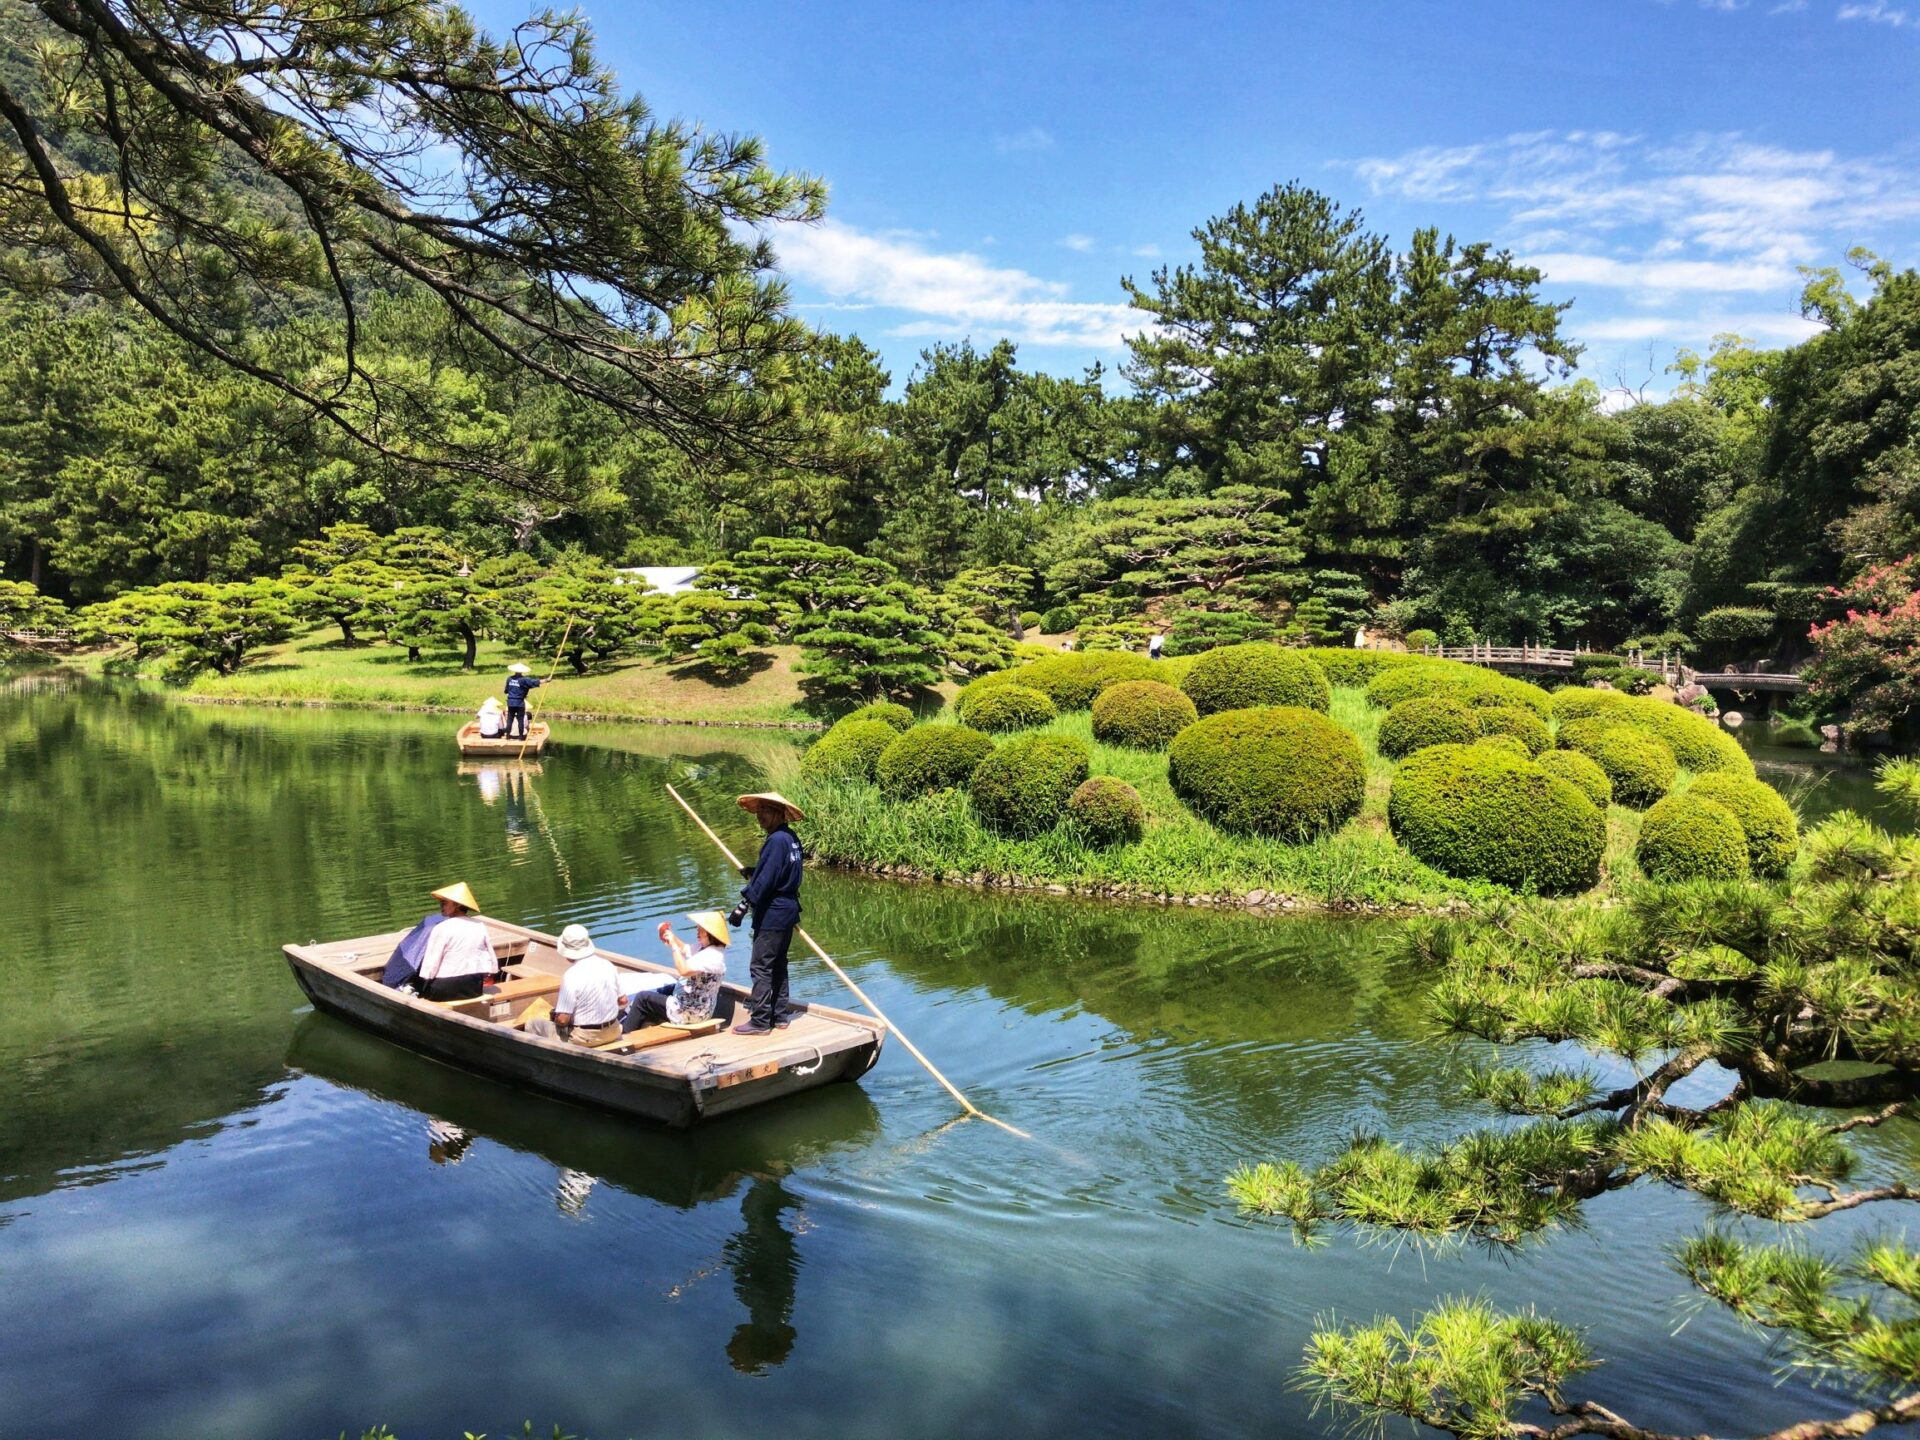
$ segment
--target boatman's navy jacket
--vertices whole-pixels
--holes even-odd
[[[526,705],[526,696],[529,691],[544,683],[539,679],[523,675],[513,675],[506,680],[504,685],[506,704],[509,709],[524,709]]]
[[[752,912],[754,930],[790,928],[798,924],[801,911],[799,898],[804,860],[801,844],[790,828],[783,824],[765,835],[754,870],[740,894]]]

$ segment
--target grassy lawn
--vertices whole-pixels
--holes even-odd
[[[177,692],[188,699],[294,704],[327,704],[473,711],[488,694],[499,695],[507,664],[520,659],[544,676],[552,657],[531,656],[497,643],[481,643],[476,671],[462,671],[460,651],[425,651],[418,662],[409,662],[403,649],[377,644],[346,648],[329,628],[262,651],[235,676],[202,675]],[[536,712],[565,718],[766,725],[816,724],[821,718],[806,707],[794,670],[798,651],[778,646],[765,666],[738,681],[722,681],[690,665],[666,665],[639,659],[618,661],[579,678],[565,667],[533,697]]]
[[[1231,834],[1197,817],[1175,795],[1168,780],[1166,755],[1095,743],[1086,711],[1063,715],[1045,729],[1077,737],[1090,746],[1092,774],[1119,777],[1139,790],[1149,815],[1141,843],[1104,850],[1086,846],[1064,825],[1031,840],[1009,840],[982,826],[963,792],[948,791],[904,802],[885,797],[872,783],[811,781],[798,774],[797,755],[783,763],[775,781],[810,814],[805,831],[809,851],[829,863],[951,880],[1034,886],[1062,886],[1078,892],[1124,896],[1239,900],[1260,891],[1265,902],[1344,908],[1427,909],[1476,906],[1511,897],[1512,892],[1487,882],[1455,880],[1418,861],[1393,840],[1385,816],[1395,762],[1379,755],[1375,740],[1383,712],[1370,707],[1359,689],[1335,688],[1330,717],[1359,738],[1368,760],[1368,788],[1362,812],[1337,831],[1304,844]],[[1608,839],[1599,886],[1588,895],[1604,895],[1623,880],[1640,878],[1632,855],[1641,815],[1616,804],[1607,811]]]

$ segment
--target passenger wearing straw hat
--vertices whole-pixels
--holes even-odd
[[[765,836],[754,868],[741,870],[748,882],[728,919],[736,924],[751,911],[753,919],[753,941],[750,965],[751,993],[749,1018],[732,1033],[757,1036],[788,1025],[796,1012],[788,998],[788,951],[801,914],[800,895],[804,862],[803,849],[789,825],[805,818],[800,808],[776,792],[741,795],[736,803],[756,816]]]
[[[432,893],[439,907],[424,917],[401,941],[387,963],[380,982],[389,988],[400,988],[415,984],[429,936],[445,919],[466,913],[466,909],[455,897],[457,892],[463,892],[467,900],[472,900],[471,892],[463,884]]]
[[[551,1016],[532,1019],[524,1027],[528,1034],[565,1039],[576,1045],[591,1046],[617,1040],[622,1032],[620,1021],[619,972],[596,949],[586,927],[572,923],[563,930],[556,948],[569,965],[554,1001]]]
[[[517,662],[508,667],[509,673],[503,687],[506,699],[506,738],[527,739],[529,722],[527,703],[528,693],[545,682],[531,676],[529,667],[523,663]]]
[[[420,995],[431,1000],[470,999],[482,995],[486,983],[500,968],[490,935],[484,923],[474,917],[480,905],[464,881],[431,892],[441,903],[441,918],[427,936],[415,980]]]
[[[657,989],[643,990],[632,996],[621,1025],[627,1032],[660,1019],[678,1026],[708,1020],[715,1010],[726,966],[726,949],[731,937],[727,920],[719,911],[701,911],[685,916],[694,924],[696,945],[690,947],[673,932],[668,922],[661,922],[658,932],[674,960],[676,978]]]

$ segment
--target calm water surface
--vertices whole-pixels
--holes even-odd
[[[1586,1326],[1605,1365],[1588,1391],[1649,1426],[1753,1432],[1840,1402],[1776,1377],[1759,1344],[1716,1312],[1693,1314],[1662,1250],[1707,1219],[1697,1199],[1645,1186],[1595,1203],[1587,1226],[1507,1256],[1467,1247],[1434,1254],[1338,1236],[1316,1250],[1233,1214],[1220,1179],[1241,1158],[1325,1159],[1356,1129],[1432,1143],[1487,1119],[1455,1096],[1459,1054],[1426,1033],[1420,976],[1397,952],[1395,926],[1106,907],[813,875],[807,922],[955,1081],[1037,1141],[966,1123],[897,1045],[868,1078],[681,1137],[524,1096],[405,1053],[305,1008],[277,946],[390,929],[416,920],[431,886],[465,877],[491,912],[550,930],[581,920],[608,946],[651,955],[656,922],[727,898],[737,885],[661,791],[681,783],[739,844],[750,828],[730,804],[787,742],[722,731],[577,729],[529,776],[455,765],[445,718],[191,708],[116,691],[41,685],[0,692],[0,825],[12,860],[0,904],[11,942],[0,962],[0,1436],[328,1437],[382,1420],[410,1438],[556,1422],[599,1438],[638,1435],[1319,1435],[1328,1429],[1288,1383],[1316,1315],[1407,1314],[1441,1296],[1478,1292]],[[1915,1133],[1891,1127],[1868,1138],[1868,1173],[1912,1165]],[[797,990],[839,1003],[830,976],[797,964]]]

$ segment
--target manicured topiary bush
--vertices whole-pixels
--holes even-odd
[[[957,724],[920,724],[896,736],[876,760],[875,778],[887,793],[904,798],[965,784],[981,760],[993,749],[993,741],[981,731]]]
[[[1381,721],[1376,745],[1381,754],[1398,760],[1428,745],[1469,743],[1482,732],[1474,712],[1456,700],[1443,696],[1425,696],[1406,700],[1392,707]]]
[[[1613,692],[1583,687],[1568,687],[1554,691],[1551,698],[1553,718],[1564,721],[1618,713],[1624,709],[1625,698]]]
[[[1555,749],[1538,756],[1536,763],[1547,773],[1572,783],[1595,805],[1603,810],[1612,800],[1612,785],[1606,773],[1590,756],[1571,749]]]
[[[1056,718],[1057,710],[1052,700],[1041,691],[1013,682],[983,688],[967,695],[963,702],[956,701],[956,709],[962,723],[984,732],[996,733],[1029,728],[1045,724]]]
[[[1076,612],[1069,606],[1056,606],[1043,613],[1040,623],[1040,628],[1043,633],[1051,635],[1063,634],[1073,630],[1077,622]]]
[[[1399,766],[1389,798],[1388,817],[1393,834],[1416,857],[1449,875],[1544,892],[1582,890],[1595,883],[1607,839],[1602,812],[1574,785],[1549,773],[1502,745],[1483,742],[1471,745],[1440,745],[1418,751]]]
[[[1639,698],[1622,697],[1622,714],[1631,722],[1658,736],[1670,748],[1679,764],[1698,774],[1721,772],[1752,777],[1755,771],[1751,760],[1739,744],[1713,721],[1682,706],[1649,697]]]
[[[1052,656],[1021,667],[1013,674],[1016,682],[1046,693],[1061,712],[1087,709],[1102,690],[1113,684],[1156,678],[1155,663],[1144,656],[1121,651],[1095,651]]]
[[[968,789],[981,820],[990,828],[1014,838],[1028,838],[1052,828],[1059,820],[1072,793],[1088,776],[1090,758],[1086,745],[1075,737],[1055,734],[1022,735],[994,747],[973,772]]]
[[[1551,697],[1537,686],[1460,662],[1416,658],[1410,663],[1384,670],[1367,685],[1367,698],[1372,705],[1389,708],[1408,699],[1432,695],[1444,695],[1469,705],[1516,706],[1532,710],[1544,719],[1551,714]]]
[[[1726,773],[1710,773],[1698,777],[1684,794],[1723,805],[1734,817],[1745,836],[1750,868],[1755,875],[1771,877],[1784,873],[1799,852],[1798,822],[1791,807],[1777,791],[1758,779]]]
[[[1677,773],[1673,752],[1658,737],[1631,726],[1615,725],[1602,735],[1589,753],[1609,777],[1615,802],[1634,809],[1645,809],[1670,791]]]
[[[1252,642],[1211,649],[1196,658],[1181,685],[1203,716],[1230,710],[1258,707],[1296,707],[1325,712],[1330,706],[1331,691],[1328,679],[1317,663],[1304,653],[1268,643]]]
[[[1024,630],[1037,630],[1041,628],[1043,616],[1040,612],[1028,610],[1021,613],[1020,618],[1021,625]]]
[[[1528,682],[1490,672],[1481,672],[1486,678],[1478,685],[1471,688],[1463,697],[1468,704],[1481,707],[1521,708],[1532,712],[1544,721],[1552,715],[1552,697],[1548,692]]]
[[[844,718],[817,740],[801,757],[800,771],[809,778],[873,780],[879,757],[901,733],[886,721],[856,716]]]
[[[1666,881],[1697,879],[1740,879],[1749,873],[1747,838],[1734,814],[1719,802],[1687,792],[1660,800],[1644,815],[1635,855],[1643,871],[1652,879]]]
[[[1532,753],[1523,741],[1515,735],[1497,732],[1492,734],[1483,735],[1470,743],[1484,746],[1493,747],[1523,759],[1533,759]]]
[[[1088,843],[1100,847],[1136,843],[1144,833],[1146,814],[1143,802],[1133,786],[1110,776],[1094,776],[1081,783],[1068,798],[1066,808],[1069,818]]]
[[[1169,748],[1169,778],[1176,793],[1195,811],[1231,832],[1273,835],[1296,843],[1337,827],[1357,813],[1365,797],[1366,769],[1363,751],[1354,736],[1314,710],[1285,706],[1227,710],[1201,719],[1181,733]]]
[[[1095,700],[1092,707],[1092,727],[1095,738],[1104,743],[1145,750],[1163,750],[1177,734],[1199,718],[1194,703],[1182,690],[1158,680],[1127,681],[1107,688]]]
[[[1594,715],[1563,721],[1558,728],[1555,739],[1559,747],[1592,756],[1596,754],[1600,740],[1608,731],[1622,724],[1618,717],[1606,715]]]
[[[1553,747],[1553,738],[1545,721],[1531,710],[1509,706],[1477,707],[1473,713],[1482,735],[1506,734],[1518,739],[1531,757],[1540,755]]]
[[[1418,663],[1418,657],[1387,650],[1331,647],[1311,647],[1304,652],[1318,664],[1333,687],[1363,688],[1383,671]]]
[[[844,715],[839,723],[843,724],[854,721],[879,721],[888,725],[898,733],[911,728],[915,722],[915,715],[906,706],[892,702],[876,702],[861,707]]]
[[[1440,645],[1440,637],[1436,631],[1426,628],[1418,628],[1407,632],[1404,642],[1410,651],[1421,651]]]

